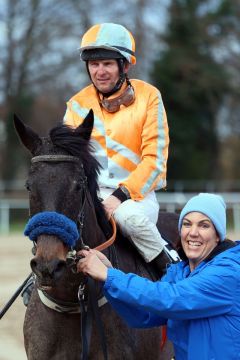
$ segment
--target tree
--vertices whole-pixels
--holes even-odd
[[[57,2],[53,0],[8,0],[6,7],[2,8],[4,21],[4,27],[6,35],[5,40],[0,47],[2,58],[0,73],[2,79],[0,91],[1,107],[1,120],[3,121],[6,141],[2,146],[1,152],[2,156],[1,162],[2,176],[6,180],[14,176],[24,154],[17,150],[19,146],[14,130],[12,120],[14,111],[29,122],[32,116],[36,98],[40,94],[45,94],[51,99],[51,93],[57,91],[59,97],[65,91],[60,86],[63,82],[63,75],[71,71],[72,66],[76,66],[77,60],[72,53],[72,45],[75,41],[75,50],[79,42],[80,20],[75,11],[74,0],[67,2],[61,0]],[[46,123],[54,123],[64,115],[57,110],[54,117],[50,118],[49,114],[45,114]],[[83,11],[84,24],[89,25],[87,14]],[[83,9],[85,1],[77,1],[83,4]]]
[[[39,131],[47,130],[58,121],[62,120],[66,106],[65,101],[89,81],[84,65],[80,64],[78,50],[81,35],[93,24],[110,21],[120,23],[126,26],[136,36],[138,64],[133,74],[146,80],[149,63],[148,59],[152,59],[151,43],[159,29],[155,29],[148,12],[154,11],[163,13],[164,1],[152,0],[130,0],[123,7],[121,2],[114,0],[107,4],[102,0],[9,0],[0,2],[0,23],[3,35],[0,39],[0,53],[2,58],[0,64],[0,74],[2,81],[0,85],[0,143],[0,178],[10,179],[16,176],[24,161],[25,153],[19,151],[19,145],[12,124],[12,115],[16,112]]]
[[[165,48],[162,53],[160,59],[156,61],[152,74],[152,78],[156,86],[161,90],[168,116],[171,142],[168,166],[168,176],[169,180],[183,179],[187,180],[191,179],[215,179],[219,176],[217,118],[218,111],[225,95],[229,88],[229,82],[226,68],[215,58],[213,49],[216,44],[210,30],[213,26],[218,24],[217,10],[210,7],[211,1],[183,0],[172,1],[169,11],[170,19],[166,33],[162,38]]]
[[[219,158],[220,156],[221,175],[226,180],[224,184],[224,190],[229,189],[233,191],[239,191],[239,184],[240,170],[239,166],[240,158],[240,144],[239,140],[240,134],[240,123],[239,119],[240,107],[240,49],[239,45],[240,41],[240,25],[239,21],[240,15],[240,0],[231,1],[229,0],[223,0],[217,10],[216,16],[219,18],[218,26],[213,29],[213,33],[217,44],[217,56],[221,58],[221,63],[228,69],[230,84],[231,82],[231,92],[226,93],[223,103],[220,110],[218,119],[219,131],[220,151]]]

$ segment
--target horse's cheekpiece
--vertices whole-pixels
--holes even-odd
[[[79,260],[83,258],[83,256],[77,254],[76,250],[70,250],[67,255],[66,262],[67,262],[67,266],[70,268],[73,273],[77,273],[77,264]],[[84,250],[89,250],[89,247],[85,245],[83,247]]]

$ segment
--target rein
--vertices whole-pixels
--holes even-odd
[[[110,239],[109,239],[103,243],[99,245],[94,248],[96,250],[101,251],[107,248],[113,244],[116,239],[116,231],[117,233],[116,223],[113,217],[111,216],[109,220],[112,226],[113,232],[113,233]]]
[[[0,312],[0,319],[1,319],[11,306],[13,303],[17,298],[20,294],[22,290],[23,290],[25,286],[31,278],[32,277],[32,273],[30,273],[30,274],[24,281],[21,285],[15,292],[12,296],[7,303]]]

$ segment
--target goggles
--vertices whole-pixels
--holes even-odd
[[[135,93],[133,88],[131,84],[129,84],[122,94],[117,97],[113,98],[114,99],[103,98],[100,103],[103,108],[107,111],[111,113],[113,113],[119,111],[121,105],[128,106],[132,104],[134,102],[135,98]]]

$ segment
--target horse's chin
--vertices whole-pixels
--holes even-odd
[[[42,281],[39,279],[37,279],[37,287],[39,290],[46,291],[52,290],[55,286],[55,284],[48,282],[47,283]]]
[[[53,287],[48,285],[40,285],[38,286],[39,290],[45,291],[49,291],[52,290]]]

